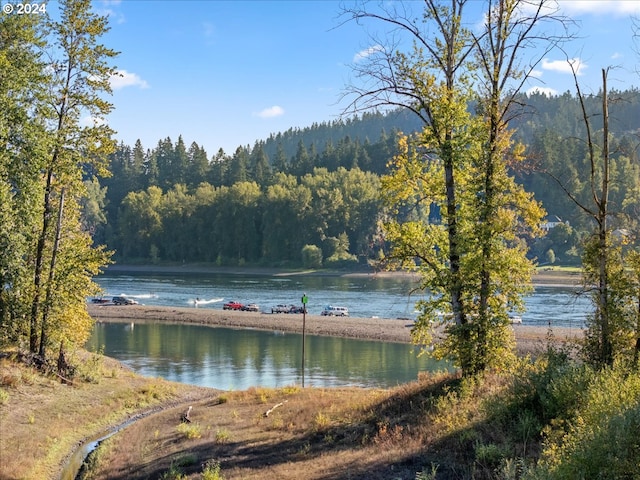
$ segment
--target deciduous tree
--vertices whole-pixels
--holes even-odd
[[[419,343],[436,344],[436,354],[453,356],[464,374],[474,374],[501,363],[509,349],[508,311],[522,307],[522,296],[530,282],[531,265],[519,236],[535,231],[542,209],[510,176],[509,170],[522,156],[522,149],[514,146],[506,126],[514,98],[528,72],[517,69],[523,48],[536,39],[535,31],[544,20],[553,18],[542,12],[543,1],[534,2],[532,11],[530,2],[510,0],[489,1],[481,34],[466,30],[463,14],[467,2],[463,0],[444,2],[427,0],[422,13],[416,16],[405,3],[384,4],[374,11],[364,7],[347,10],[350,19],[382,21],[393,29],[395,44],[378,42],[365,63],[356,65],[355,70],[363,85],[347,87],[354,99],[350,105],[354,110],[386,106],[401,106],[414,112],[423,121],[424,129],[412,138],[400,136],[399,151],[383,184],[389,203],[398,212],[414,206],[416,213],[410,221],[386,223],[386,232],[393,245],[391,258],[403,266],[418,269],[423,277],[423,287],[431,293],[431,299],[420,304],[422,312],[413,331],[414,339]],[[403,36],[410,39],[412,46],[407,53],[401,51]],[[444,327],[444,338],[439,338],[440,326]]]

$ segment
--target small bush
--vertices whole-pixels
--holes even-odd
[[[90,354],[88,358],[84,358],[80,359],[75,357],[71,359],[72,368],[72,372],[67,372],[70,378],[77,377],[84,382],[89,383],[98,384],[104,374],[103,350],[103,346],[98,352]]]
[[[160,477],[161,480],[186,480],[187,476],[175,465],[171,465],[170,469],[162,474]]]
[[[322,250],[318,246],[314,245],[305,245],[302,249],[301,253],[302,257],[303,266],[306,268],[318,268],[322,267],[323,257]]]
[[[293,395],[299,393],[300,393],[301,389],[300,386],[294,385],[290,385],[288,386],[282,387],[280,390],[283,394],[288,395]]]
[[[424,469],[420,472],[416,473],[416,480],[435,480],[437,477],[437,472],[438,466],[433,464],[432,464],[430,470]]]
[[[174,462],[176,466],[181,468],[188,467],[192,466],[196,464],[197,458],[194,454],[190,454],[177,458]]]
[[[505,456],[505,453],[501,447],[493,443],[485,444],[477,443],[475,447],[475,458],[478,463],[484,466],[493,468],[500,464],[500,463]]]
[[[9,399],[9,394],[4,389],[0,389],[0,405],[5,405],[8,403]]]
[[[221,429],[216,432],[215,441],[217,444],[221,444],[226,443],[229,441],[230,437],[230,432],[225,429]]]
[[[330,425],[330,418],[322,412],[319,412],[315,415],[314,420],[314,424],[316,429],[321,429],[325,428]]]
[[[184,437],[188,439],[192,439],[201,438],[202,434],[201,427],[196,423],[180,423],[177,428],[177,432]]]
[[[210,460],[205,463],[202,474],[202,480],[225,480],[221,473],[221,467],[220,462]]]

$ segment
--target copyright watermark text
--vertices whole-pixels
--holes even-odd
[[[34,14],[46,14],[46,3],[34,2],[30,3],[7,3],[3,4],[1,8],[3,14],[27,15]]]

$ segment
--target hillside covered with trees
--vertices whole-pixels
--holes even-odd
[[[385,248],[377,223],[384,215],[378,179],[387,172],[387,164],[397,153],[397,133],[413,133],[420,127],[416,118],[406,111],[396,110],[385,113],[374,113],[275,134],[250,146],[240,146],[231,155],[221,150],[210,156],[196,141],[187,146],[182,137],[160,139],[154,148],[146,148],[139,141],[133,146],[120,144],[110,158],[111,176],[89,182],[90,199],[86,206],[86,219],[98,243],[104,242],[116,252],[116,260],[142,262],[212,262],[223,265],[254,264],[277,265],[338,266],[379,258]],[[586,147],[578,99],[569,92],[559,96],[520,95],[517,102],[523,106],[513,116],[510,126],[515,130],[515,139],[525,144],[527,161],[511,170],[512,176],[544,206],[550,220],[564,222],[542,239],[528,240],[532,256],[542,262],[577,263],[586,224],[579,208],[566,194],[563,187],[583,196],[591,194],[579,175],[586,170]],[[612,202],[629,218],[638,209],[640,105],[640,91],[634,89],[611,93],[612,141],[615,166]],[[587,97],[587,107],[595,114],[600,101],[597,93]]]

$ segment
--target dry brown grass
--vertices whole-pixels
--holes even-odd
[[[418,472],[429,472],[437,464],[439,479],[468,478],[493,479],[501,458],[517,456],[507,438],[487,400],[500,395],[508,385],[508,376],[489,376],[482,382],[463,380],[451,374],[422,374],[416,381],[390,389],[338,388],[334,389],[286,387],[276,389],[255,387],[242,391],[223,392],[139,377],[122,368],[117,362],[105,358],[92,363],[98,374],[84,376],[93,380],[67,386],[8,359],[0,361],[0,379],[6,396],[0,395],[0,423],[3,431],[0,440],[0,479],[57,478],[63,461],[80,440],[143,412],[152,411],[104,442],[90,461],[92,478],[114,480],[160,478],[200,479],[205,465],[220,465],[222,479],[415,479]],[[181,423],[181,415],[189,404],[193,407],[188,424]],[[83,364],[92,365],[89,358]]]
[[[71,385],[62,384],[57,377],[43,375],[33,368],[6,356],[0,359],[0,419],[0,478],[7,480],[57,478],[67,457],[83,439],[99,434],[137,414],[152,410],[160,405],[181,401],[184,397],[191,398],[203,395],[204,390],[135,375],[116,362],[104,357],[94,360],[93,356],[85,352],[82,358],[77,359],[79,365],[91,365],[93,377],[90,382],[79,378]]]
[[[353,388],[327,389],[290,387],[277,389],[251,388],[245,391],[222,393],[214,399],[194,403],[191,418],[201,435],[188,438],[180,432],[180,409],[171,409],[141,420],[105,443],[99,451],[94,479],[158,478],[170,471],[180,471],[183,478],[200,479],[203,465],[219,462],[224,480],[273,478],[282,479],[415,479],[418,472],[431,471],[432,463],[452,475],[469,461],[465,436],[460,433],[473,422],[482,422],[485,415],[477,401],[478,386],[467,387],[467,393],[460,394],[460,379],[449,374],[421,376],[419,381],[386,390]],[[446,425],[450,418],[464,418],[464,425]],[[434,418],[441,418],[446,424],[438,423]],[[220,441],[220,432],[224,432],[224,441]]]

